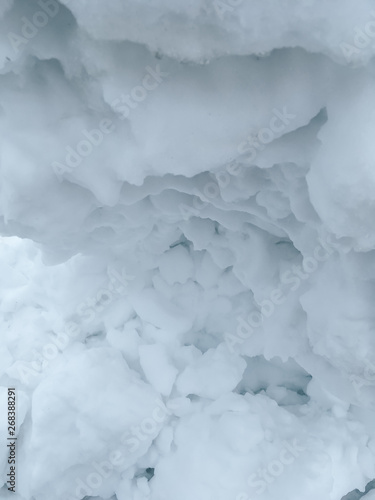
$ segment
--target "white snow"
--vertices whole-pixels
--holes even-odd
[[[372,500],[375,468],[375,318],[373,309],[375,237],[374,102],[375,4],[370,0],[191,0],[187,2],[167,0],[2,0],[0,7],[0,416],[0,498],[23,500],[130,500],[266,500],[287,499]],[[7,388],[17,387],[17,492],[8,491]]]

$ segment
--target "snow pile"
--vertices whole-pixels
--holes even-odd
[[[17,494],[7,492],[7,449],[4,438],[0,450],[1,496],[23,500],[79,500],[86,497],[123,500],[198,500],[301,499],[338,499],[355,490],[370,500],[374,492],[365,486],[375,477],[375,316],[373,310],[375,233],[373,223],[375,101],[374,96],[375,7],[371,1],[314,0],[290,1],[193,0],[188,2],[129,0],[4,0],[0,7],[0,131],[1,135],[0,200],[1,342],[0,346],[1,414],[6,414],[6,387],[16,387],[18,404]],[[7,433],[5,418],[0,424],[2,437]]]

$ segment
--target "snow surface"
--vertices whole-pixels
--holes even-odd
[[[375,92],[375,2],[371,0],[136,0],[2,0],[0,4],[0,286],[0,436],[1,499],[32,500],[254,500],[374,499],[375,457],[375,223]],[[17,493],[7,491],[7,387],[17,388]]]

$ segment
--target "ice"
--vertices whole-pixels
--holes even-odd
[[[0,182],[0,431],[0,498],[23,500],[159,500],[342,499],[373,498],[375,461],[374,218],[374,102],[375,8],[371,0],[262,0],[192,0],[188,2],[131,0],[2,0],[0,7],[0,123],[1,145]],[[6,401],[7,387],[17,388],[17,492],[7,490]]]

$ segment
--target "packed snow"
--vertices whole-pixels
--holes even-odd
[[[6,500],[310,500],[375,500],[375,141],[375,4],[374,0],[154,0],[0,0],[0,323],[0,498]],[[16,389],[16,476],[14,492],[9,481],[8,388]]]

